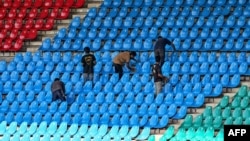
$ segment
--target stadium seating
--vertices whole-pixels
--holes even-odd
[[[188,108],[193,107],[197,108],[203,106],[207,97],[219,97],[225,88],[234,88],[240,86],[241,76],[249,74],[248,65],[250,60],[246,53],[249,49],[247,40],[249,36],[248,24],[246,20],[249,12],[248,6],[243,8],[245,1],[185,1],[180,0],[176,1],[171,0],[167,1],[137,0],[119,1],[105,0],[100,7],[90,9],[83,19],[77,16],[73,18],[68,27],[59,29],[54,38],[48,38],[44,39],[38,51],[34,53],[16,54],[14,59],[8,63],[2,60],[0,69],[1,77],[0,89],[1,97],[1,122],[0,127],[4,139],[23,137],[22,139],[40,139],[42,134],[43,140],[60,137],[64,140],[85,138],[83,140],[123,140],[154,140],[154,136],[149,136],[151,128],[167,128],[160,140],[223,139],[223,124],[249,124],[248,93],[247,87],[241,87],[231,103],[228,96],[224,96],[218,105],[214,108],[207,106],[202,114],[195,117],[188,114]],[[79,8],[83,6],[85,0],[48,1],[32,1],[26,0],[22,2],[13,3],[7,0],[0,11],[0,17],[4,23],[0,34],[1,42],[0,51],[19,51],[24,41],[35,39],[38,31],[45,31],[53,28],[56,20],[67,19],[71,8]],[[166,60],[162,68],[163,75],[170,78],[161,91],[156,97],[154,93],[154,85],[150,67],[154,62],[153,43],[157,37],[157,33],[172,40],[177,51]],[[114,71],[111,61],[118,52],[126,50],[133,50],[138,52],[136,69],[134,73],[125,68],[123,76],[120,81]],[[95,76],[95,83],[83,80],[81,73],[84,69],[80,63],[83,49],[86,45],[90,47],[97,59],[97,63],[94,68]],[[67,102],[52,102],[50,87],[53,79],[60,76],[66,85]],[[173,126],[168,126],[170,119],[185,119],[175,135]],[[24,129],[21,136],[17,130],[19,126]],[[230,6],[237,4],[234,8]],[[18,8],[19,12],[13,8]]]

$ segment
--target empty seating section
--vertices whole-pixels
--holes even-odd
[[[61,138],[65,140],[92,140],[154,140],[154,135],[150,135],[150,128],[167,128],[159,140],[223,140],[223,124],[250,124],[248,104],[249,98],[247,86],[241,86],[231,103],[228,96],[224,96],[215,108],[207,105],[203,113],[194,117],[188,114],[188,108],[197,108],[203,106],[206,98],[221,96],[224,88],[234,88],[241,85],[241,76],[246,76],[250,74],[249,66],[250,62],[247,51],[249,51],[249,24],[247,20],[250,11],[249,2],[245,1],[224,0],[220,1],[190,0],[186,1],[180,0],[104,0],[100,7],[91,7],[83,19],[75,15],[67,27],[59,29],[53,38],[45,38],[37,52],[16,53],[15,57],[10,62],[0,61],[0,133],[5,140],[18,138],[25,140],[47,140]],[[37,31],[48,30],[52,29],[56,20],[65,19],[69,16],[70,8],[79,8],[83,6],[85,0],[27,0],[14,2],[7,0],[0,7],[0,42],[1,40],[0,51],[17,51],[21,49],[23,41],[35,39],[37,35]],[[162,67],[162,73],[170,79],[164,85],[162,90],[158,95],[154,95],[154,82],[151,72],[151,67],[155,62],[153,48],[154,43],[159,35],[170,39],[174,43],[176,51],[169,55]],[[130,63],[136,67],[136,72],[131,72],[127,67],[123,68],[125,73],[120,80],[113,67],[112,60],[119,52],[126,50],[137,51],[136,62]],[[94,67],[94,82],[83,80],[83,69],[81,62],[82,52],[85,47],[90,47],[96,57],[97,63]],[[65,84],[67,101],[63,102],[53,101],[50,89],[53,80],[59,76]],[[174,127],[169,125],[170,120],[185,119],[175,134]],[[166,46],[167,52],[172,50],[170,46]]]
[[[186,50],[213,51],[217,50],[224,51],[248,51],[249,26],[249,22],[247,21],[249,10],[249,6],[244,6],[241,4],[233,4],[228,2],[230,1],[225,2],[225,6],[206,2],[199,4],[199,2],[194,2],[187,4],[189,2],[167,2],[163,1],[159,2],[150,0],[150,2],[143,1],[137,2],[133,1],[127,2],[120,1],[104,1],[100,7],[94,7],[90,8],[86,16],[82,19],[79,17],[75,17],[72,21],[67,30],[63,29],[62,34],[60,29],[57,34],[62,36],[55,36],[56,39],[61,38],[60,44],[63,44],[69,37],[72,43],[77,39],[81,39],[80,46],[83,46],[85,40],[90,40],[89,46],[94,50],[102,49],[105,50],[127,50],[129,46],[129,50],[152,50],[151,42],[154,42],[159,32],[161,36],[166,37],[173,41],[177,50]],[[94,45],[97,39],[103,45],[112,40],[113,46],[106,48],[102,48]],[[134,45],[130,43],[130,40],[137,40],[137,39],[141,40],[139,44],[134,43]],[[82,47],[78,48],[73,48],[71,47],[66,50],[82,50]],[[41,50],[53,50],[53,46],[44,49],[42,45]],[[72,28],[76,30],[74,36],[70,36]],[[116,42],[118,42],[118,46],[116,48]],[[64,50],[63,48],[59,48],[59,50]],[[145,46],[145,44],[149,44],[149,46]]]
[[[66,19],[68,18],[70,13],[70,9],[75,8],[79,8],[83,6],[85,2],[84,0],[57,0],[53,1],[45,0],[46,1],[41,0],[37,0],[33,1],[29,0],[20,1],[22,0],[12,1],[8,1],[8,0],[1,5],[0,6],[0,27],[1,31],[0,36],[1,43],[0,46],[0,51],[18,51],[22,48],[24,40],[34,40],[37,36],[37,32],[43,30],[51,30],[54,26],[55,20]]]
[[[191,115],[187,115],[175,134],[173,132],[174,129],[173,126],[169,126],[162,136],[161,135],[160,140],[169,140],[167,139],[175,140],[179,140],[184,138],[184,140],[214,140],[212,139],[219,140],[224,140],[223,132],[224,133],[223,125],[249,125],[249,106],[248,108],[249,100],[249,89],[247,85],[242,85],[233,98],[232,101],[229,98],[229,96],[224,96],[218,104],[213,108],[211,106],[207,106],[201,114],[195,117]]]

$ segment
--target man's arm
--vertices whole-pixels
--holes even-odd
[[[130,66],[128,61],[126,64],[127,68],[128,68],[132,71],[136,70],[135,69],[135,68]]]

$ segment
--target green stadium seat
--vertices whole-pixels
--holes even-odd
[[[186,129],[192,126],[193,122],[193,116],[188,114],[188,116],[187,114],[182,124],[181,125],[182,128],[186,128]]]
[[[218,105],[222,108],[226,108],[224,107],[228,106],[229,100],[229,96],[224,96],[221,100],[219,104]]]
[[[241,99],[240,106],[243,110],[244,109],[248,107],[249,101],[249,97],[243,97],[245,98]]]
[[[248,87],[245,85],[243,85],[243,87],[242,85],[237,93],[237,96],[244,97],[248,94]]]
[[[226,107],[222,112],[222,118],[225,119],[226,119],[231,116],[231,107]]]
[[[239,107],[235,109],[234,110],[232,113],[232,117],[235,119],[242,116],[242,109]]]
[[[200,128],[198,127],[202,126],[203,119],[202,115],[198,115],[194,120],[193,122],[193,126],[197,128]]]
[[[174,129],[175,131],[174,126],[169,126],[163,134],[163,135],[160,139],[160,141],[165,141],[172,138],[174,134]]]
[[[236,96],[236,98],[235,96],[230,106],[233,108],[241,107],[240,106],[241,98]]]

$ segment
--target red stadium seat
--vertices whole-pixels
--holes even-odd
[[[6,15],[7,12],[5,8],[1,8],[0,11],[0,19],[4,19]]]
[[[29,19],[33,19],[36,18],[36,17],[38,13],[38,9],[34,7],[28,12],[27,18],[28,16]]]
[[[77,0],[73,3],[72,7],[74,8],[78,8],[83,7],[83,6],[85,2],[85,0]]]
[[[32,6],[33,0],[23,0],[22,5],[21,7],[24,8],[31,8]]]
[[[50,18],[51,19],[46,19],[46,22],[45,20],[43,30],[49,30],[53,29],[54,23],[54,19]]]
[[[34,28],[38,30],[41,30],[43,27],[43,19],[37,19],[35,22],[35,27]]]
[[[33,19],[29,19],[25,21],[27,22],[24,24],[24,28],[27,29],[32,29],[34,27],[34,23]]]
[[[59,8],[55,8],[51,9],[49,14],[48,17],[49,18],[55,18],[53,19],[57,18],[59,12]]]
[[[7,15],[7,18],[13,19],[16,18],[17,12],[18,11],[14,8],[10,8],[12,9],[9,9],[9,11]]]
[[[12,0],[5,0],[3,3],[3,7],[7,8],[11,8],[12,6]]]
[[[22,3],[22,0],[15,0],[12,5],[13,8],[17,8],[21,7]]]
[[[68,18],[70,12],[70,8],[64,7],[66,8],[61,9],[61,12],[60,10],[59,14],[56,19],[64,19]]]
[[[14,24],[14,20],[13,19],[9,19],[5,21],[4,28],[9,30],[13,28]]]
[[[27,12],[27,8],[23,7],[21,8],[19,8],[19,12],[17,14],[17,18],[22,18],[22,19],[26,17]]]
[[[44,0],[42,6],[42,7],[51,8],[53,5],[53,1],[51,0]]]
[[[37,19],[35,23],[35,29],[38,30],[51,30],[53,28],[54,24],[54,19],[50,18],[46,19]]]
[[[53,7],[59,7],[57,8],[63,7],[64,3],[64,0],[55,0]]]
[[[40,13],[39,12],[36,18],[38,19],[42,19],[47,18],[47,17],[49,13],[49,9],[47,8],[41,8],[43,9],[39,9],[41,10]]]
[[[18,51],[22,48],[23,42],[23,40],[19,39],[17,39],[14,43],[13,47],[9,50],[14,51]]]
[[[7,37],[8,31],[7,29],[2,29],[0,33],[0,38],[1,40]]]
[[[67,7],[72,7],[74,3],[74,0],[65,0],[64,5],[62,6]]]
[[[18,18],[15,20],[14,27],[16,29],[21,29],[23,25],[23,19],[22,18]]]
[[[5,51],[9,51],[11,49],[12,45],[12,39],[8,39],[10,38],[3,40],[2,45],[2,46],[1,50]]]
[[[27,30],[29,29],[22,29],[20,33],[18,38],[24,40],[25,39],[27,35]]]
[[[10,38],[14,40],[15,39],[16,39],[19,33],[19,30],[17,29],[13,29],[10,31],[9,38]]]
[[[37,36],[37,30],[35,29],[29,29],[31,30],[27,30],[27,35],[26,33],[25,39],[30,39],[31,40],[36,38]]]
[[[35,0],[33,3],[33,7],[40,8],[38,7],[42,7],[43,3],[43,0]]]

